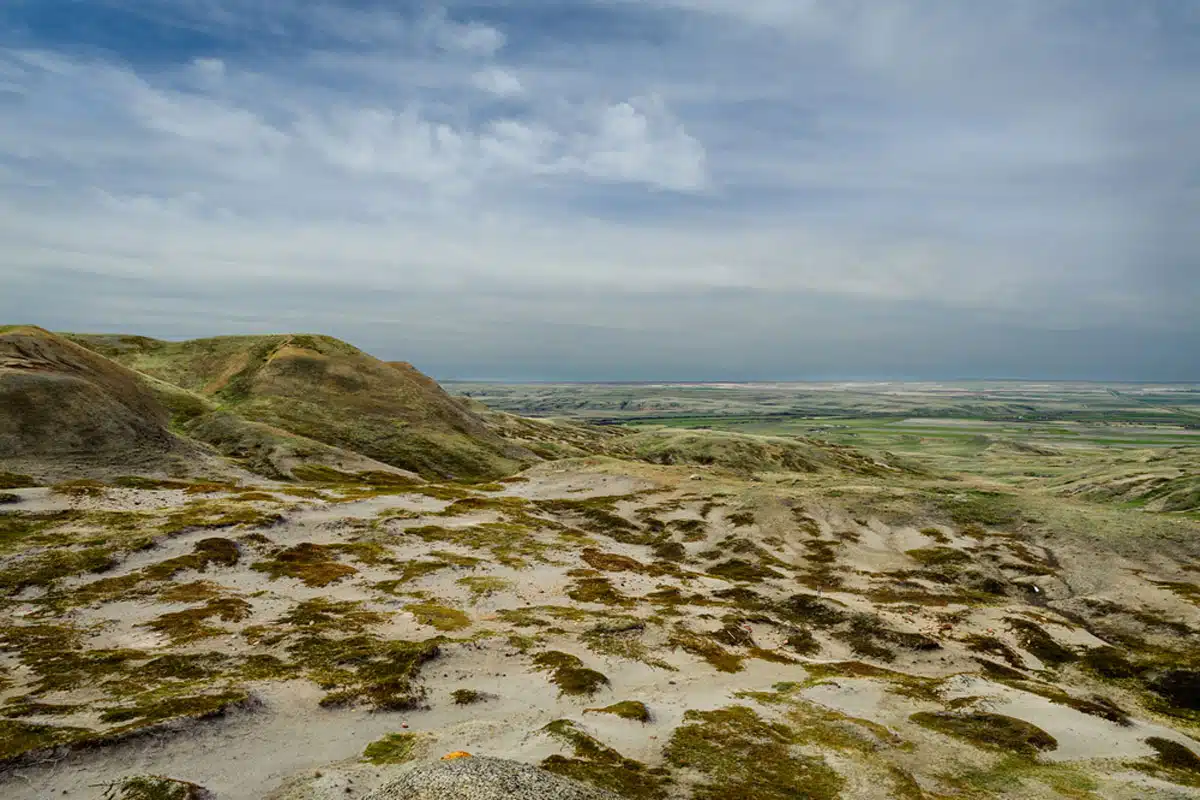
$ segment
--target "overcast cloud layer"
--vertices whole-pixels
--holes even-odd
[[[1200,0],[572,0],[482,0],[429,5],[299,0],[9,0],[0,6],[0,322],[31,322],[58,329],[135,332],[168,338],[251,332],[311,331],[335,334],[383,357],[408,359],[437,377],[533,379],[722,379],[864,377],[1015,377],[1200,380]]]

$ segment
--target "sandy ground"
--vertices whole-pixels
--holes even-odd
[[[590,699],[564,697],[503,635],[449,644],[420,674],[430,708],[405,712],[373,712],[360,708],[320,708],[321,689],[305,680],[249,684],[261,707],[112,747],[63,755],[0,777],[0,794],[7,800],[37,800],[53,796],[96,798],[106,783],[134,774],[163,774],[205,785],[223,800],[248,800],[270,796],[298,800],[362,796],[394,770],[357,761],[365,745],[399,729],[426,735],[426,756],[461,750],[535,763],[565,747],[540,730],[552,720],[569,719],[622,755],[653,765],[662,764],[662,749],[689,710],[709,710],[749,701],[734,695],[811,678],[803,663],[781,664],[747,657],[742,672],[724,673],[682,650],[656,648],[652,655],[674,667],[674,671],[591,651],[572,634],[548,633],[538,647],[571,653],[608,677],[610,684]],[[1047,762],[1127,762],[1153,755],[1144,739],[1156,735],[1199,750],[1196,740],[1167,725],[1137,717],[1127,728],[969,673],[979,668],[961,642],[972,633],[990,634],[1021,650],[1002,620],[1020,605],[966,609],[962,619],[946,623],[947,607],[878,607],[859,593],[844,591],[824,594],[850,611],[873,611],[898,631],[935,634],[945,646],[932,654],[901,651],[888,668],[917,676],[948,677],[942,699],[975,698],[971,707],[1032,721],[1060,741]],[[451,635],[514,630],[496,614],[501,609],[577,604],[565,596],[581,563],[576,552],[561,543],[545,562],[522,569],[493,565],[480,570],[447,569],[417,578],[406,586],[470,614],[473,627]],[[491,510],[450,518],[435,517],[449,502],[406,494],[342,503],[286,501],[286,521],[263,532],[277,545],[338,543],[391,508],[408,512],[415,517],[385,523],[382,529],[396,559],[415,560],[438,548],[469,555],[468,549],[405,537],[404,530],[429,523],[462,529],[502,518]],[[410,599],[383,596],[372,584],[395,577],[388,567],[355,563],[356,577],[318,589],[291,579],[270,581],[246,561],[216,574],[180,576],[177,581],[208,579],[252,604],[251,616],[237,627],[269,624],[297,602],[313,598],[358,601],[394,615],[381,629],[389,639],[423,639],[436,634],[403,608]],[[663,521],[698,520],[706,480],[658,483],[644,477],[549,464],[534,469],[493,497],[586,499],[663,489],[656,494],[619,506],[623,513],[675,499],[679,503],[659,515]],[[853,588],[867,588],[891,571],[913,568],[909,550],[939,546],[921,526],[889,526],[877,519],[858,520],[832,506],[808,508],[823,541],[837,542],[837,565]],[[883,725],[927,743],[931,736],[907,722],[912,712],[938,707],[890,692],[884,681],[847,677],[809,683],[800,696],[820,707]],[[73,623],[93,629],[90,647],[168,650],[171,642],[141,626],[161,614],[190,607],[134,598],[73,611]],[[790,507],[769,502],[759,506],[758,523],[741,527],[730,522],[728,507],[710,513],[705,538],[685,544],[692,557],[732,537],[779,540],[773,552],[786,563],[804,564],[810,535],[790,528]],[[178,491],[112,490],[100,498],[69,500],[42,490],[21,490],[20,510],[40,511],[64,508],[162,511],[196,499]],[[1109,560],[1080,580],[1089,590],[1119,593],[1121,601],[1178,601],[1171,594],[1129,580],[1134,565]],[[1109,770],[1106,797],[1200,796],[1134,771]],[[105,577],[118,577],[185,553],[212,532],[194,532],[170,538],[151,551],[134,553]],[[615,588],[631,597],[653,592],[666,578],[633,572],[604,573]],[[652,711],[649,724],[584,711],[627,699],[642,699]],[[174,651],[239,653],[249,646],[234,631]],[[883,797],[851,759],[829,754],[851,777],[849,797]],[[678,617],[699,632],[720,629],[721,610],[686,605]],[[512,587],[478,599],[457,581],[466,575],[485,575],[510,580]],[[1059,641],[1085,647],[1103,642],[1062,618],[1045,622]],[[845,642],[817,632],[822,649],[815,663],[859,659]],[[780,649],[786,636],[773,625],[753,621],[746,626],[759,648]],[[648,562],[647,548],[594,537],[602,550]],[[715,577],[697,576],[686,582],[687,591],[709,593],[731,585]],[[486,703],[457,707],[449,694],[464,687],[487,693]],[[755,589],[785,596],[800,588],[789,579],[768,579]],[[946,528],[940,533],[946,547],[971,547],[979,542]],[[12,608],[13,619],[28,620],[34,605]],[[991,757],[966,749],[964,758],[984,763]],[[1032,654],[1021,651],[1030,668],[1043,667]],[[758,709],[767,718],[781,711],[762,704]],[[0,699],[19,695],[16,687],[0,692]],[[21,677],[21,668],[9,657],[5,662]],[[86,686],[68,699],[89,697]]]

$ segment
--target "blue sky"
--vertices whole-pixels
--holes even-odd
[[[438,377],[533,379],[722,379],[866,377],[1013,377],[1200,381],[1200,0],[1010,0],[998,4],[937,0],[485,0],[422,4],[281,0],[9,0],[0,11],[0,320],[73,330],[126,331],[165,337],[304,330],[337,334],[383,357],[407,359]]]

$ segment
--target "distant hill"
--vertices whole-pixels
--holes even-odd
[[[338,339],[316,335],[288,335],[221,337],[180,342],[167,342],[138,336],[63,334],[78,344],[136,371],[169,384],[236,417],[348,451],[428,478],[491,479],[512,473],[538,458],[529,450],[498,435],[482,419],[451,397],[434,381],[404,362],[385,363]]]
[[[1200,454],[1194,448],[1173,448],[1147,451],[1125,451],[1114,458],[1111,463],[1100,465],[1092,463],[1082,472],[1065,476],[1048,484],[1056,493],[1101,502],[1115,502],[1159,512],[1200,512]]]

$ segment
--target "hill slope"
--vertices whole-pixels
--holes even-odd
[[[33,326],[0,327],[0,459],[26,461],[49,460],[64,468],[88,461],[112,467],[156,468],[194,453],[194,446],[168,431],[169,414],[133,371],[52,333]]]
[[[133,336],[69,335],[72,340],[131,368],[194,393],[237,415],[432,478],[485,479],[509,474],[537,459],[532,452],[501,437],[428,378],[407,364],[387,364],[342,341],[327,336],[289,335],[214,338],[174,343]]]

